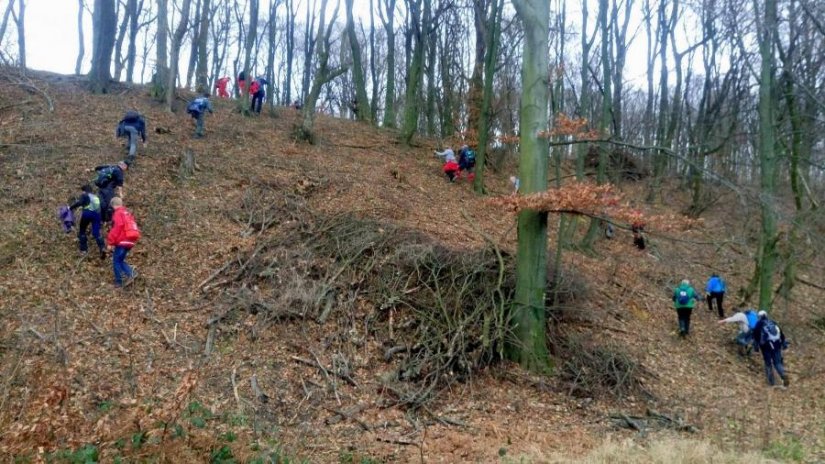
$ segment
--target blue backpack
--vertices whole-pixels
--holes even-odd
[[[780,333],[780,329],[774,321],[767,319],[762,327],[761,342],[763,344],[770,342],[775,342],[779,341],[781,337]]]
[[[676,303],[681,306],[685,306],[689,305],[691,299],[690,294],[687,288],[682,289],[677,289]]]
[[[203,103],[202,98],[196,98],[188,104],[187,108],[187,112],[194,117],[197,117],[203,110]]]
[[[756,326],[758,321],[758,316],[756,312],[752,310],[747,310],[744,314],[746,315],[749,329],[751,330],[755,329]]]
[[[476,156],[475,152],[471,149],[468,149],[465,154],[465,158],[467,166],[472,167],[475,165],[476,160]]]

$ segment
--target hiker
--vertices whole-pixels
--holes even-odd
[[[451,148],[446,148],[443,152],[434,151],[436,157],[443,158],[444,160],[443,171],[450,182],[454,182],[457,177],[458,177],[460,168],[454,152]]]
[[[716,301],[718,313],[720,319],[724,318],[723,303],[724,295],[726,291],[726,285],[723,279],[721,279],[717,273],[712,273],[706,285],[706,296],[708,307],[708,311],[713,311],[713,302]]]
[[[124,181],[124,174],[130,164],[128,160],[119,162],[117,165],[104,165],[95,167],[94,170],[97,174],[94,183],[97,188],[101,206],[101,218],[102,222],[107,223],[111,221],[111,208],[107,206],[115,196],[120,194]]]
[[[476,160],[476,155],[474,151],[467,145],[463,145],[459,152],[458,162],[460,171],[467,171],[467,180],[471,182],[475,179],[474,168]]]
[[[646,247],[646,245],[643,233],[644,231],[644,224],[640,221],[634,221],[631,225],[631,230],[633,234],[633,242],[636,247],[640,250],[644,250]]]
[[[135,244],[140,235],[133,217],[131,213],[123,206],[123,200],[119,197],[114,197],[111,202],[111,206],[114,211],[112,221],[113,225],[107,236],[108,249],[113,252],[112,256],[114,277],[114,285],[119,288],[131,284],[137,275],[136,271],[126,263],[126,256]]]
[[[735,339],[738,349],[739,354],[743,356],[750,354],[753,337],[753,333],[758,321],[758,314],[752,309],[748,309],[744,311],[739,311],[727,318],[718,320],[717,324],[722,325],[720,324],[734,323],[738,324],[739,331]]]
[[[140,135],[143,145],[146,146],[146,125],[144,117],[138,112],[130,109],[119,122],[116,129],[116,138],[127,137],[128,139],[127,145],[128,149],[128,155],[126,159],[133,163],[137,152],[137,137]]]
[[[782,350],[787,348],[788,344],[784,334],[774,320],[769,319],[766,311],[762,310],[758,312],[759,319],[753,331],[753,345],[754,351],[762,353],[767,380],[771,387],[775,385],[773,371],[774,368],[782,380],[785,387],[789,386],[789,380],[784,368],[782,354]]]
[[[680,338],[689,335],[690,323],[691,314],[696,302],[697,296],[696,292],[690,284],[689,280],[684,279],[674,291],[672,298],[678,316],[679,332]]]
[[[101,260],[106,258],[106,249],[105,244],[100,232],[101,226],[101,202],[99,197],[93,193],[91,185],[86,184],[81,187],[82,195],[69,207],[72,211],[77,208],[82,208],[78,231],[79,248],[81,255],[85,257],[88,253],[87,234],[87,228],[91,225],[91,234],[98,246]]]
[[[187,107],[187,111],[196,121],[195,138],[202,138],[204,135],[204,118],[207,111],[211,114],[213,113],[212,105],[208,98],[210,93],[206,92],[201,96],[191,101]]]
[[[249,92],[252,97],[251,106],[251,111],[260,114],[263,102],[266,94],[265,89],[265,85],[268,85],[268,81],[262,77],[257,77],[250,85]]]
[[[62,227],[65,234],[69,234],[72,230],[75,224],[74,217],[70,209],[68,204],[64,204],[59,207],[57,211],[57,217],[60,222]],[[70,203],[74,200],[70,199]]]
[[[292,104],[292,108],[298,111],[302,110],[303,105],[302,104],[299,100],[296,99]]]
[[[236,80],[237,84],[238,95],[242,97],[243,95],[244,90],[245,86],[245,75],[244,71],[241,71],[238,75]]]
[[[227,90],[227,87],[230,80],[229,76],[223,76],[216,81],[215,87],[217,91],[219,98],[225,98],[223,99],[229,98],[229,94]]]

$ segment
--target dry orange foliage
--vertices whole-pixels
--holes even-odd
[[[558,188],[525,195],[514,195],[491,198],[489,203],[514,213],[524,209],[529,209],[551,213],[569,213],[604,218],[616,222],[631,224],[642,224],[648,229],[652,227],[659,230],[688,229],[702,224],[702,219],[692,219],[679,214],[649,215],[625,201],[623,195],[611,184],[598,185],[590,182],[573,182]]]

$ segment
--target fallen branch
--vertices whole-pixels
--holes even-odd
[[[357,405],[346,410],[336,409],[327,409],[335,414],[324,421],[328,425],[332,425],[339,422],[343,419],[348,419],[356,422],[364,431],[368,431],[373,428],[369,425],[354,415],[362,411],[367,407],[364,405]]]
[[[316,361],[311,360],[297,356],[292,356],[291,359],[295,361],[309,366],[319,368],[325,376],[329,377],[329,374],[332,374],[341,379],[345,381],[351,385],[357,387],[357,383],[350,377],[334,371],[332,371],[324,367],[316,357]]]

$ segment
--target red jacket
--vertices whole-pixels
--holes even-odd
[[[449,161],[443,164],[443,171],[446,173],[459,171],[459,164],[454,161]]]
[[[130,214],[126,208],[122,206],[115,208],[112,219],[112,227],[107,236],[107,244],[111,246],[118,246],[131,249],[135,243],[126,239],[125,236],[125,228],[126,220],[125,215]]]

